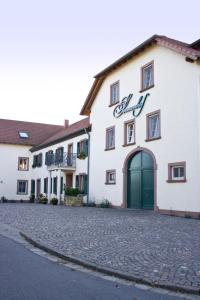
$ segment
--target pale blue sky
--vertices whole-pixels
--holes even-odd
[[[93,0],[77,1],[60,0],[54,1],[48,0],[17,0],[0,0],[0,99],[1,103],[0,118],[16,119],[29,121],[62,124],[65,117],[72,122],[80,119],[79,112],[93,81],[93,76],[114,61],[154,34],[161,34],[190,43],[200,38],[200,25],[199,18],[200,0],[183,1],[179,0],[158,1],[154,0],[148,1],[123,0],[123,1],[106,0],[97,1]]]

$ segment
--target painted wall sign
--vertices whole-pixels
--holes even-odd
[[[123,114],[128,112],[131,111],[133,112],[133,116],[136,117],[138,117],[141,113],[142,111],[147,98],[150,94],[148,92],[145,96],[141,96],[139,99],[138,103],[136,105],[128,107],[131,99],[132,99],[133,95],[134,94],[129,94],[128,96],[123,98],[120,104],[116,106],[113,112],[114,117],[118,118],[119,117]]]

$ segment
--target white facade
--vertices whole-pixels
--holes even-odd
[[[44,190],[44,178],[48,178],[48,189],[46,195],[49,199],[49,203],[51,198],[57,197],[59,201],[63,200],[64,190],[61,194],[61,177],[63,177],[63,188],[66,183],[66,175],[72,174],[72,187],[76,186],[75,180],[77,175],[83,174],[87,174],[87,168],[88,158],[80,159],[76,157],[77,149],[77,143],[88,138],[88,135],[85,133],[74,137],[66,140],[62,142],[45,147],[40,150],[33,152],[29,151],[33,146],[16,145],[6,144],[0,144],[0,164],[1,168],[0,177],[0,200],[3,196],[4,199],[13,201],[28,201],[31,194],[31,181],[34,180],[35,182],[35,189],[34,194],[37,195],[37,180],[40,180],[40,194],[45,195]],[[61,166],[57,167],[55,166],[51,167],[47,167],[45,163],[45,156],[47,151],[53,150],[54,154],[57,148],[64,147],[64,152],[68,152],[68,147],[69,143],[73,145],[73,153],[75,161],[75,165],[73,168],[67,167],[62,168]],[[23,171],[18,169],[18,162],[20,157],[23,158],[28,158],[28,169]],[[20,194],[17,190],[18,181],[27,181],[27,190],[25,194]],[[42,152],[42,166],[33,168],[33,157]],[[53,180],[54,176],[58,178],[57,183],[57,192],[55,195],[53,192],[53,187],[52,189],[52,193],[50,193],[50,187],[51,177]]]
[[[196,62],[191,63],[186,61],[184,56],[169,49],[159,46],[152,46],[124,64],[106,75],[91,107],[90,119],[92,126],[90,157],[90,200],[98,202],[107,198],[114,206],[127,207],[127,184],[125,179],[127,171],[125,164],[126,158],[133,156],[134,151],[142,149],[149,151],[156,160],[154,187],[154,209],[170,211],[200,212],[200,201],[198,196],[200,192],[199,180],[200,176],[200,64]],[[135,118],[135,145],[124,147],[124,122],[134,118],[131,111],[123,114],[119,119],[113,116],[114,105],[110,107],[110,86],[119,80],[120,90],[120,100],[133,92],[133,97],[130,102],[130,106],[137,104],[138,100],[141,95],[149,94],[141,114]],[[146,115],[160,109],[161,127],[161,139],[146,142]],[[186,162],[186,182],[168,183],[168,163]],[[152,61],[154,62],[154,87],[140,93],[141,85],[141,67]],[[115,126],[115,149],[105,152],[106,127]],[[106,170],[112,170],[116,170],[116,184],[111,185],[105,184]]]

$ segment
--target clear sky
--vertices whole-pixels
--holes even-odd
[[[94,75],[155,33],[164,35],[190,43],[200,38],[200,0],[173,0],[162,1],[155,0],[147,1],[125,0],[121,1],[113,0],[86,0],[82,1],[54,0],[0,0],[0,118],[14,119],[57,124],[62,124],[64,119],[69,119],[71,123],[80,119],[79,112],[92,84]]]

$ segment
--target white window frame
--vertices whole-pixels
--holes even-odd
[[[106,184],[116,184],[116,170],[106,170]]]
[[[110,85],[110,106],[114,105],[119,102],[119,81],[116,82]]]

